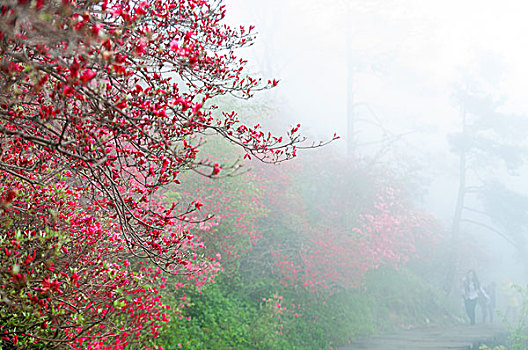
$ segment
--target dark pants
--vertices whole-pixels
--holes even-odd
[[[470,324],[473,325],[475,324],[475,310],[477,302],[477,299],[465,299],[464,301],[465,305],[465,309],[467,314],[470,319]]]

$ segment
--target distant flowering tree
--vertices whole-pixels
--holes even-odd
[[[247,99],[257,90],[275,86],[277,81],[262,82],[244,73],[245,61],[236,57],[233,51],[250,43],[253,38],[252,27],[233,29],[223,24],[225,9],[221,1],[191,0],[136,1],[132,0],[35,0],[2,0],[0,6],[0,330],[3,341],[24,347],[94,349],[116,349],[143,343],[166,321],[157,289],[164,287],[160,272],[184,273],[190,277],[205,275],[201,283],[218,268],[218,260],[195,253],[204,247],[191,233],[197,224],[191,220],[203,204],[199,199],[166,205],[155,195],[165,186],[180,183],[180,174],[192,170],[212,178],[229,172],[230,168],[200,156],[199,150],[211,133],[243,148],[245,157],[277,162],[294,157],[299,141],[298,126],[291,129],[283,139],[241,123],[235,112],[217,113],[212,99],[228,93]]]
[[[269,247],[276,274],[284,285],[303,286],[317,293],[330,294],[340,289],[352,289],[362,286],[366,272],[382,265],[401,266],[417,255],[417,245],[431,238],[434,221],[431,217],[413,208],[411,203],[405,199],[403,191],[397,188],[392,179],[353,163],[347,163],[340,159],[333,159],[326,154],[324,158],[310,157],[307,163],[287,164],[281,169],[262,169],[263,182],[268,184],[269,197],[264,199],[271,211],[270,216],[278,221],[272,228],[280,233],[274,238],[266,241]],[[295,177],[295,173],[302,173],[302,181]],[[316,182],[306,181],[312,174]]]

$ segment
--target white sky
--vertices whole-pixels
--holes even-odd
[[[273,70],[268,73],[279,75],[284,86],[284,94],[289,95],[293,103],[306,104],[300,96],[304,94],[324,96],[320,101],[311,99],[311,108],[327,109],[322,107],[330,96],[327,92],[332,91],[334,100],[345,97],[339,90],[344,87],[346,8],[350,6],[349,23],[353,33],[352,48],[358,55],[352,58],[356,69],[363,72],[378,61],[390,64],[393,69],[404,71],[421,80],[430,90],[448,88],[448,84],[458,80],[460,68],[469,69],[476,54],[487,52],[500,56],[508,70],[509,75],[501,92],[509,94],[518,106],[528,109],[524,92],[528,86],[528,69],[526,64],[528,57],[528,1],[516,1],[451,0],[443,1],[419,0],[392,1],[388,0],[323,1],[318,0],[228,0],[227,4],[230,23],[256,24],[259,35],[254,49],[260,61],[268,60]],[[360,84],[356,89],[359,95],[362,91]]]
[[[234,24],[255,24],[259,33],[255,46],[239,54],[249,58],[264,75],[281,79],[279,86],[273,93],[281,103],[287,104],[292,122],[301,122],[307,131],[324,140],[335,132],[346,138],[346,76],[347,62],[354,70],[354,100],[368,105],[388,129],[397,134],[417,131],[404,138],[403,151],[414,157],[416,152],[427,161],[434,161],[437,168],[456,169],[455,161],[449,151],[445,135],[459,128],[459,110],[450,97],[454,85],[464,75],[478,76],[481,81],[489,80],[483,89],[497,97],[506,96],[505,108],[518,113],[528,111],[528,1],[446,0],[442,1],[418,0],[227,0],[228,22]],[[497,71],[480,72],[477,63],[485,55],[496,61]],[[346,58],[346,34],[347,26],[351,29],[352,37],[351,43],[352,57]],[[365,108],[357,108],[358,118],[373,118],[372,114]],[[358,125],[358,132],[369,138],[370,133],[368,125]]]

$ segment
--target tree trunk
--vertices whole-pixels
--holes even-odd
[[[466,115],[464,108],[462,111],[462,139],[464,143],[460,149],[459,162],[459,183],[455,208],[452,224],[451,233],[451,250],[447,262],[447,274],[444,289],[448,295],[453,290],[455,275],[458,263],[459,256],[458,255],[458,249],[455,248],[459,241],[460,231],[460,227],[464,205],[466,190],[467,157],[467,147],[465,141],[467,140]]]

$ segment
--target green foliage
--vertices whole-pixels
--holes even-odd
[[[387,266],[383,266],[367,273],[365,284],[356,290],[344,290],[329,297],[319,309],[313,308],[308,312],[318,314],[319,320],[318,326],[326,337],[326,346],[343,344],[351,340],[382,332],[390,331],[395,329],[422,326],[432,323],[439,324],[451,322],[452,304],[444,298],[443,294],[433,289],[422,278],[406,268],[395,269]]]
[[[286,334],[290,336],[290,343],[295,344],[298,348],[305,349],[321,349],[346,343],[350,340],[357,337],[369,335],[375,333],[376,329],[375,317],[376,309],[375,301],[371,296],[363,294],[358,291],[343,291],[327,298],[323,301],[309,301],[310,295],[306,294],[312,292],[305,292],[305,305],[301,307],[300,317],[296,319],[290,324]]]
[[[285,345],[280,336],[281,322],[280,311],[276,307],[276,298],[268,298],[256,302],[243,293],[243,289],[231,289],[235,285],[225,274],[216,283],[208,285],[200,290],[187,291],[185,298],[188,306],[175,311],[169,326],[160,338],[159,345],[169,349],[255,349],[283,349]]]
[[[409,269],[404,267],[397,270],[383,265],[379,269],[368,272],[364,293],[368,294],[376,300],[379,320],[378,327],[382,330],[389,330],[393,328],[407,328],[427,324],[431,322],[439,323],[452,322],[451,316],[453,308],[450,300],[445,298],[442,292],[434,289],[422,278]]]
[[[46,263],[51,264],[55,262],[59,253],[57,247],[64,238],[59,232],[55,232],[47,228],[33,237],[23,236],[19,230],[8,236],[3,231],[0,237],[0,246],[5,252],[19,251],[29,252],[38,249],[37,260],[44,260],[39,258],[44,255],[47,260],[35,264],[31,274],[25,274],[24,255],[4,254],[0,262],[3,266],[7,266],[6,270],[0,272],[0,284],[2,288],[0,292],[0,318],[3,322],[1,329],[10,330],[18,336],[23,334],[25,329],[38,327],[39,331],[43,336],[52,337],[54,331],[47,327],[49,320],[47,316],[38,313],[29,295],[26,291],[31,289],[41,277],[45,275]],[[17,345],[30,348],[44,348],[27,338],[21,337]],[[53,316],[56,315],[57,310],[52,310]],[[16,279],[17,276],[23,277]]]
[[[479,346],[479,350],[504,350],[508,349],[506,347],[502,345],[491,347],[488,346],[484,344],[484,345]]]
[[[442,298],[442,294],[432,289],[423,279],[406,269],[395,270],[387,267],[381,267],[368,273],[365,285],[355,290],[343,290],[321,300],[311,291],[293,286],[284,286],[274,279],[247,279],[237,274],[222,274],[215,284],[205,286],[201,291],[195,290],[186,294],[188,306],[177,310],[158,345],[172,349],[323,349],[344,344],[354,339],[399,328],[404,328],[449,322],[451,305]],[[175,298],[171,304],[177,305],[181,299]]]
[[[508,315],[501,312],[505,323],[509,325],[510,335],[508,342],[508,349],[515,350],[525,350],[528,346],[528,285],[524,288],[520,286],[511,284],[513,285],[506,286],[511,288],[509,291],[510,297],[520,302],[518,306],[516,301],[512,306],[515,310],[508,310],[514,313],[515,319],[508,319]]]

